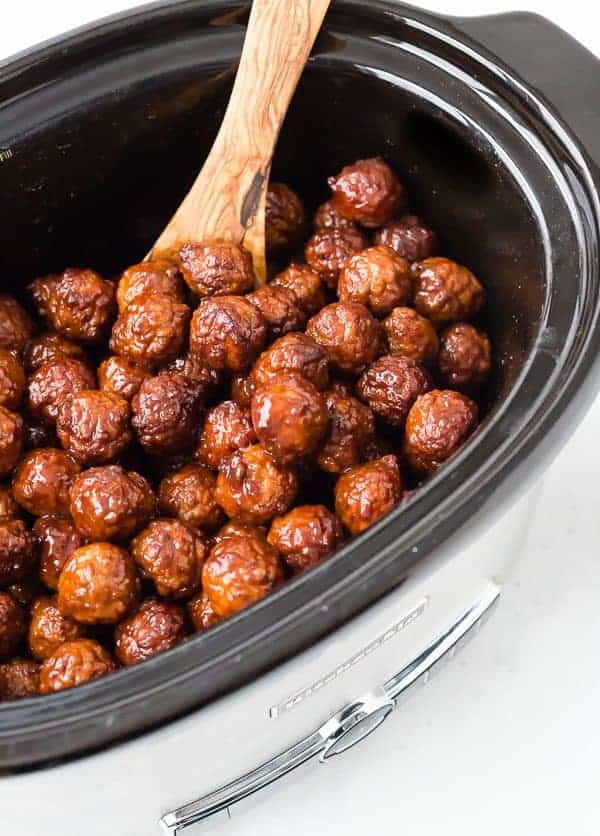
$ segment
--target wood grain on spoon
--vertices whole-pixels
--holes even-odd
[[[242,244],[252,253],[258,283],[263,283],[266,275],[265,226],[266,195],[272,157],[283,120],[331,0],[253,0],[251,12],[238,71],[229,103],[220,129],[212,149],[191,189],[154,245],[149,258],[173,252],[186,242],[222,238]]]

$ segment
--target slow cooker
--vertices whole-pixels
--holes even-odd
[[[380,727],[411,686],[423,681],[478,627],[496,602],[520,544],[515,515],[527,514],[526,504],[511,510],[571,433],[596,390],[600,336],[598,258],[600,121],[597,59],[548,21],[526,13],[468,19],[435,17],[392,0],[338,0],[334,2],[293,102],[279,142],[273,172],[316,207],[327,175],[360,156],[385,155],[417,198],[415,207],[443,236],[446,254],[469,266],[482,278],[488,293],[487,320],[498,358],[485,420],[472,442],[406,504],[323,563],[248,610],[141,666],[54,696],[0,705],[0,793],[4,831],[24,836],[191,834],[237,812],[243,800],[308,761],[328,761]],[[90,265],[109,274],[142,257],[189,186],[219,127],[243,40],[249,5],[233,0],[166,0],[89,26],[0,64],[0,274],[5,287],[17,290],[34,276],[74,264]]]

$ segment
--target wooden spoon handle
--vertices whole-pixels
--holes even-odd
[[[331,0],[253,0],[252,8],[239,67],[230,100],[215,143],[195,183],[155,245],[151,255],[171,251],[186,241],[223,237],[245,245],[253,253],[256,272],[264,278],[265,267],[264,236],[265,200],[272,156],[284,117]]]

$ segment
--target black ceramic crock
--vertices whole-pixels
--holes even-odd
[[[24,768],[101,746],[165,722],[214,699],[305,648],[402,583],[417,561],[452,537],[477,537],[515,500],[570,435],[595,391],[598,372],[598,160],[600,155],[599,64],[593,56],[546,20],[526,14],[458,20],[431,15],[389,0],[340,0],[334,2],[292,105],[278,147],[272,175],[296,188],[311,208],[324,198],[325,177],[356,157],[383,154],[397,168],[415,198],[414,206],[442,235],[445,253],[472,267],[488,289],[487,321],[498,355],[493,401],[483,426],[469,445],[407,504],[324,563],[237,617],[145,664],[69,692],[0,706],[0,768]],[[236,0],[161,2],[103,21],[0,64],[0,275],[3,288],[18,291],[32,277],[71,265],[89,265],[110,274],[141,258],[185,192],[217,132],[242,44],[248,8]]]

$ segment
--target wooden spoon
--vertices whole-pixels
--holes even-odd
[[[191,189],[156,242],[148,258],[171,253],[186,242],[220,238],[242,244],[252,253],[258,285],[264,283],[266,274],[265,239],[265,219],[266,197],[272,157],[283,120],[331,0],[253,0],[252,7],[237,75],[225,115],[214,145]]]

